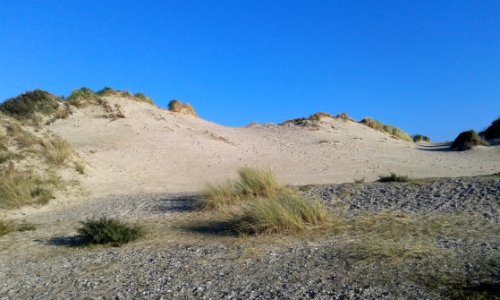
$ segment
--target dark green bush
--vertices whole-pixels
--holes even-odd
[[[430,142],[430,138],[424,135],[418,134],[416,134],[412,136],[414,142],[424,141],[426,142]]]
[[[30,118],[37,112],[46,115],[56,112],[61,101],[55,96],[43,90],[33,90],[35,91],[30,91],[13,98],[7,100],[0,105],[0,110],[9,115],[18,119],[23,119]]]
[[[487,144],[474,130],[468,130],[470,131],[465,131],[459,134],[456,138],[451,145],[451,148],[461,151],[469,150],[476,146],[480,145],[484,146],[488,146],[488,142]]]
[[[407,176],[401,176],[394,173],[390,173],[390,175],[386,176],[379,176],[379,182],[408,182],[409,180]]]
[[[499,118],[492,122],[492,123],[487,129],[481,132],[480,131],[480,136],[481,136],[485,139],[492,139],[499,138],[500,136],[500,118]]]
[[[144,232],[143,228],[137,225],[130,225],[115,219],[103,217],[81,222],[82,226],[78,230],[78,237],[86,244],[110,244],[114,246],[118,246],[135,240],[143,236]]]

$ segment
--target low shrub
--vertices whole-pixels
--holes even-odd
[[[430,142],[430,138],[424,135],[418,134],[416,134],[412,136],[413,141],[416,142],[424,141],[425,142]]]
[[[192,107],[188,104],[187,103],[183,104],[177,100],[173,100],[169,102],[168,107],[169,111],[174,112],[192,115],[197,117],[196,113]]]
[[[61,102],[57,97],[52,95],[45,91],[41,90],[33,90],[35,91],[30,91],[13,98],[6,100],[4,103],[0,104],[0,110],[6,114],[18,119],[28,119],[33,117],[37,113],[45,115],[49,115],[56,112]]]
[[[390,175],[384,176],[379,176],[379,182],[408,182],[409,180],[410,179],[406,176],[401,176],[394,173],[390,173]]]
[[[296,195],[282,196],[267,198],[260,198],[245,207],[242,216],[235,219],[231,224],[232,229],[237,232],[245,234],[276,233],[290,233],[304,230],[308,226],[315,226],[323,224],[327,221],[327,213],[324,207],[319,200],[313,201],[308,201]]]
[[[499,118],[492,122],[492,123],[490,126],[479,134],[481,136],[485,139],[493,139],[500,138],[500,118]]]
[[[481,145],[484,146],[489,146],[489,144],[482,139],[474,130],[468,130],[470,131],[465,131],[459,134],[453,142],[450,147],[459,151],[463,151],[472,149],[475,146]]]
[[[81,222],[82,226],[77,230],[79,239],[86,244],[110,244],[114,246],[120,246],[126,243],[136,240],[144,235],[144,231],[142,227],[138,225],[130,225],[116,219],[110,218],[102,217],[98,219],[93,219]]]
[[[347,121],[352,120],[348,115],[347,113],[341,113],[337,115],[336,118],[339,119],[343,121]]]

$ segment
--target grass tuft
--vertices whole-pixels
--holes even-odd
[[[0,179],[0,208],[11,208],[18,207],[29,204],[47,204],[54,196],[52,190],[60,185],[60,179],[51,175],[47,178],[43,178],[31,172],[22,172],[11,170],[1,174]]]
[[[43,153],[49,162],[57,166],[62,166],[72,157],[74,152],[72,146],[65,140],[57,136],[50,139],[45,139],[40,141],[41,146],[42,144]]]
[[[384,176],[379,176],[379,182],[408,182],[409,180],[408,176],[401,176],[394,173],[390,173],[390,175]]]
[[[196,113],[192,107],[188,104],[187,103],[183,104],[177,100],[173,99],[175,100],[170,101],[168,105],[168,107],[169,111],[174,112],[180,113],[194,115],[192,116],[197,116]]]
[[[83,175],[84,173],[85,175],[85,167],[86,169],[85,163],[78,161],[74,164],[75,169],[78,173]]]
[[[153,105],[154,105],[154,101],[149,97],[142,93],[136,93],[134,96],[138,101],[146,103]]]
[[[408,134],[402,130],[398,128],[394,127],[390,125],[385,125],[378,121],[370,118],[364,118],[360,123],[366,126],[379,131],[387,133],[399,139],[401,139],[407,141],[413,141],[413,138]]]
[[[7,234],[16,230],[16,229],[13,223],[8,221],[0,220],[0,236],[2,236]]]
[[[93,219],[81,222],[82,226],[78,230],[78,238],[82,240],[82,242],[89,245],[94,244],[109,244],[113,246],[120,246],[126,243],[136,240],[144,235],[144,231],[142,227],[138,225],[130,225],[116,219],[110,218],[102,217],[98,219]]]
[[[463,151],[472,149],[475,146],[481,145],[482,146],[489,146],[489,144],[482,139],[474,130],[468,130],[470,131],[465,131],[459,134],[453,142],[450,147],[459,151]]]
[[[83,108],[90,105],[101,105],[103,101],[101,98],[90,89],[85,87],[80,88],[82,89],[74,90],[71,94],[67,99],[68,103],[78,108]]]

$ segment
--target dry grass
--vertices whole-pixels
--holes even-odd
[[[86,166],[85,163],[81,162],[82,161],[78,161],[74,163],[75,170],[80,174],[85,174],[85,170]]]
[[[366,126],[379,131],[384,131],[383,124],[378,121],[375,120],[370,118],[364,118],[360,123]]]
[[[193,108],[188,104],[187,103],[183,104],[177,100],[172,100],[168,105],[168,107],[169,111],[174,112],[186,114],[195,116],[196,117],[197,115]]]
[[[90,105],[102,105],[103,101],[98,95],[94,93],[91,89],[83,87],[84,88],[82,88],[78,90],[74,90],[68,98],[68,103],[78,108],[83,108]]]
[[[43,151],[44,156],[46,157],[49,162],[57,166],[61,166],[65,164],[73,155],[74,151],[71,145],[65,140],[57,136],[49,139],[44,139],[40,141]]]
[[[378,121],[370,118],[364,118],[360,123],[366,126],[376,130],[390,134],[390,135],[402,140],[409,141],[413,142],[413,138],[408,134],[402,130],[398,128],[394,127],[390,125],[385,125]]]
[[[489,146],[489,144],[485,141],[484,141],[482,137],[477,134],[474,130],[469,130],[471,131],[466,131],[459,134],[453,142],[450,147],[459,151],[463,151],[472,149],[475,146]]]
[[[136,99],[138,101],[150,104],[150,105],[154,105],[154,101],[149,97],[142,93],[136,93],[134,96]]]
[[[0,236],[2,236],[14,231],[15,231],[15,227],[13,223],[8,221],[0,220]]]
[[[54,189],[60,186],[62,180],[50,173],[47,177],[42,177],[32,172],[27,171],[23,172],[12,170],[2,172],[0,179],[0,208],[10,208],[19,207],[24,205],[37,204],[47,204],[54,196]]]

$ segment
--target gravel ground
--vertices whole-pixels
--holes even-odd
[[[29,232],[19,232],[0,237],[0,299],[69,299],[78,298],[111,299],[192,299],[435,299],[449,297],[445,288],[431,286],[437,278],[425,276],[429,269],[438,269],[441,273],[456,277],[455,273],[464,269],[472,273],[475,268],[484,268],[484,262],[470,257],[468,252],[471,248],[485,257],[493,257],[489,264],[496,280],[487,290],[499,292],[499,240],[478,244],[454,240],[441,240],[440,245],[452,250],[453,260],[444,256],[410,260],[403,266],[392,267],[387,260],[365,261],[353,259],[345,240],[326,236],[320,240],[269,243],[257,238],[211,238],[192,244],[179,239],[165,244],[138,242],[118,248],[97,247],[93,248],[72,247],[72,231],[76,221],[98,215],[115,216],[130,219],[169,220],[189,212],[193,205],[193,195],[148,195],[140,197],[97,199],[81,206],[62,209],[27,217],[27,221],[42,224],[39,229]],[[480,216],[498,225],[498,207],[500,200],[500,177],[476,177],[430,180],[423,183],[375,183],[320,186],[311,187],[306,193],[309,197],[320,197],[325,204],[333,207],[344,206],[351,215],[390,210],[404,211],[411,214],[462,213]]]

